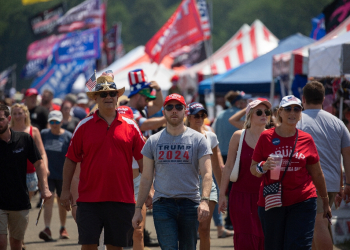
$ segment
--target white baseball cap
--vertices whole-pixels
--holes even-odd
[[[61,112],[62,111],[54,110],[50,112],[48,118],[48,122],[50,122],[52,120],[57,120],[55,121],[61,122],[63,120],[63,116]]]
[[[279,107],[284,107],[295,104],[301,106],[302,108],[301,100],[293,95],[290,95],[283,97],[280,103]]]

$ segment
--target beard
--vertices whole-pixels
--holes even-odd
[[[8,127],[8,123],[5,127],[1,128],[0,129],[0,134],[3,134],[7,131]]]
[[[175,127],[181,124],[184,124],[184,122],[183,122],[185,114],[183,113],[182,115],[178,115],[178,119],[176,120],[172,120],[171,118],[172,114],[168,115],[167,115],[165,111],[164,115],[166,119],[167,123],[174,127]]]

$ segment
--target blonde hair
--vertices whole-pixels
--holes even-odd
[[[250,110],[246,116],[245,123],[244,121],[243,129],[247,129],[251,127],[251,119],[252,115],[255,111],[255,108],[254,108],[250,109]],[[270,116],[266,116],[268,117],[266,126],[268,126],[270,124],[271,120],[271,117],[272,113]],[[267,105],[266,108],[268,108]]]
[[[15,103],[17,104],[14,104],[11,108],[11,115],[12,117],[15,108],[21,108],[23,111],[25,115],[25,125],[28,126],[26,127],[31,126],[30,114],[27,106],[23,104]],[[10,127],[14,127],[14,119],[11,119],[10,123]]]

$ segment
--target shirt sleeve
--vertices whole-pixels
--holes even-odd
[[[83,153],[83,129],[80,125],[79,127],[77,127],[73,135],[72,136],[68,149],[66,156],[66,157],[75,162],[80,162],[82,161]]]
[[[33,139],[29,134],[28,137],[28,146],[29,150],[28,151],[28,157],[27,157],[29,161],[33,164],[37,161],[42,159],[41,155]]]
[[[316,163],[320,160],[316,146],[314,142],[314,141],[310,135],[309,140],[308,150],[309,154],[306,160],[306,164],[309,165],[315,164]]]
[[[199,159],[206,155],[211,155],[212,153],[212,151],[207,142],[205,137],[204,136],[199,140],[198,147],[198,159]]]
[[[145,143],[143,136],[139,128],[134,126],[133,128],[134,130],[134,135],[133,142],[134,140],[133,149],[133,155],[135,159],[135,160],[139,160],[143,158],[141,151]]]
[[[148,119],[144,117],[143,117],[139,111],[135,110],[133,110],[133,115],[134,119],[140,128],[140,126]]]
[[[350,146],[350,134],[347,128],[343,122],[341,122],[342,135],[341,142],[341,148],[345,148]]]
[[[151,144],[152,138],[149,138],[146,142],[141,152],[143,155],[150,159],[154,159],[154,158],[151,148]]]

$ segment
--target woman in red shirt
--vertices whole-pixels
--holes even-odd
[[[244,125],[245,132],[241,150],[239,175],[237,181],[232,183],[232,186],[229,199],[229,211],[234,231],[234,250],[264,250],[264,237],[262,227],[258,215],[257,203],[259,195],[259,187],[262,180],[250,174],[250,170],[251,160],[255,146],[261,133],[265,130],[265,126],[269,123],[271,116],[271,104],[265,99],[260,98],[253,101],[248,104],[245,112],[246,118]],[[243,130],[238,130],[232,136],[229,146],[228,156],[222,176],[219,201],[219,211],[225,212],[227,206],[226,202],[225,191],[228,187],[230,175],[234,166],[238,147]]]
[[[255,177],[263,177],[260,188],[258,204],[258,212],[264,232],[265,240],[265,249],[273,250],[290,249],[311,249],[316,212],[316,187],[323,200],[324,217],[332,217],[328,199],[324,177],[322,172],[316,147],[311,135],[295,128],[299,119],[300,121],[302,108],[300,100],[292,95],[283,98],[279,106],[276,117],[279,125],[275,128],[264,131],[261,135],[254,150],[250,171]],[[276,163],[269,154],[281,154],[283,158],[278,180],[272,180],[270,177],[271,171],[276,167]],[[264,197],[264,186],[279,182],[281,182],[281,192]],[[284,176],[286,167],[287,170]]]

